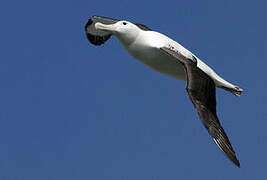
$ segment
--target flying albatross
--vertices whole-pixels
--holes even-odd
[[[215,73],[212,69],[198,58],[192,53],[177,42],[158,32],[153,31],[145,25],[132,22],[99,16],[92,16],[85,26],[86,34],[89,41],[93,44],[99,46],[106,42],[112,35],[116,36],[124,47],[132,57],[138,60],[158,72],[187,82],[186,90],[199,115],[200,119],[211,136],[220,149],[236,166],[240,167],[240,164],[235,154],[235,152],[225,132],[218,119],[216,112],[216,87],[225,89],[237,96],[240,96],[243,90],[237,86],[228,82]]]

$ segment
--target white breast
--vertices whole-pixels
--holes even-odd
[[[169,45],[174,46],[175,50],[180,52],[184,56],[190,59],[193,59],[193,55],[197,58],[197,66],[213,79],[216,85],[219,87],[224,86],[222,87],[234,88],[235,86],[222,78],[218,75],[207,65],[185,48],[181,45],[175,41],[160,33],[152,31],[143,31],[139,35],[134,42],[128,46],[124,46],[131,56],[158,72],[172,77],[178,79],[182,80],[186,80],[186,74],[183,66],[172,58],[160,50],[161,47],[165,47]]]
[[[151,68],[163,74],[173,77],[177,79],[186,80],[186,75],[183,66],[172,58],[164,53],[160,48],[160,47],[167,46],[165,45],[170,44],[176,47],[178,43],[170,39],[166,36],[162,34],[152,31],[144,31],[137,37],[136,41],[129,46],[125,47],[131,56],[140,61]],[[182,53],[187,53],[186,51]],[[184,47],[182,50],[185,49]]]

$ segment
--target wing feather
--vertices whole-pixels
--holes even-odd
[[[220,123],[216,113],[216,87],[214,82],[207,74],[197,67],[197,62],[196,58],[192,59],[188,59],[178,52],[174,50],[174,48],[167,47],[163,47],[162,50],[166,53],[172,56],[177,60],[183,64],[186,70],[187,76],[187,85],[186,89],[191,101],[194,105],[203,124],[215,142],[221,150],[236,166],[240,167],[240,164],[235,154],[235,152],[223,128]]]

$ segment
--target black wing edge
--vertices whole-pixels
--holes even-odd
[[[121,21],[118,19],[108,17],[102,16],[93,15],[92,18],[99,18],[111,20],[115,22],[116,21]]]
[[[139,27],[141,29],[145,31],[152,31],[152,29],[151,29],[145,25],[144,24],[136,23],[134,24]]]
[[[229,139],[220,123],[215,111],[216,111],[216,108],[212,107],[208,107],[211,105],[205,105],[199,96],[201,96],[199,91],[187,87],[187,89],[186,89],[191,100],[197,110],[199,116],[203,124],[217,145],[220,149],[226,156],[229,160],[230,160],[238,167],[240,167],[240,163],[237,158],[234,150],[229,140]],[[206,86],[210,86],[214,87],[214,93],[215,91],[215,85],[213,81],[211,80]]]
[[[187,85],[186,89],[191,101],[196,109],[201,120],[205,127],[208,131],[211,136],[220,149],[227,157],[230,160],[238,167],[240,167],[240,163],[237,158],[234,151],[232,146],[223,128],[222,127],[216,114],[216,89],[214,81],[205,73],[197,67],[197,63],[196,58],[193,57],[193,61],[183,56],[178,52],[177,52],[171,47],[168,48],[163,46],[162,50],[168,55],[172,56],[184,65],[187,75]]]

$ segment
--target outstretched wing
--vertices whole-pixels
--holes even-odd
[[[178,52],[177,52],[171,47],[164,47],[160,49],[164,51],[164,52],[180,62],[184,65],[187,75],[187,85],[186,89],[189,96],[196,109],[201,120],[207,130],[213,139],[219,147],[230,160],[236,165],[240,168],[240,164],[236,156],[232,146],[223,128],[220,123],[216,114],[216,89],[214,81],[205,73],[197,67],[197,58],[188,59]]]
[[[105,24],[113,24],[121,20],[106,17],[100,16],[92,16],[88,21],[85,26],[86,36],[87,34],[87,39],[93,44],[99,46],[106,42],[111,36],[112,35],[110,32],[98,30],[95,27],[95,23],[99,22]],[[144,25],[139,23],[134,24],[139,27],[141,29],[145,31],[150,31],[151,29]]]

